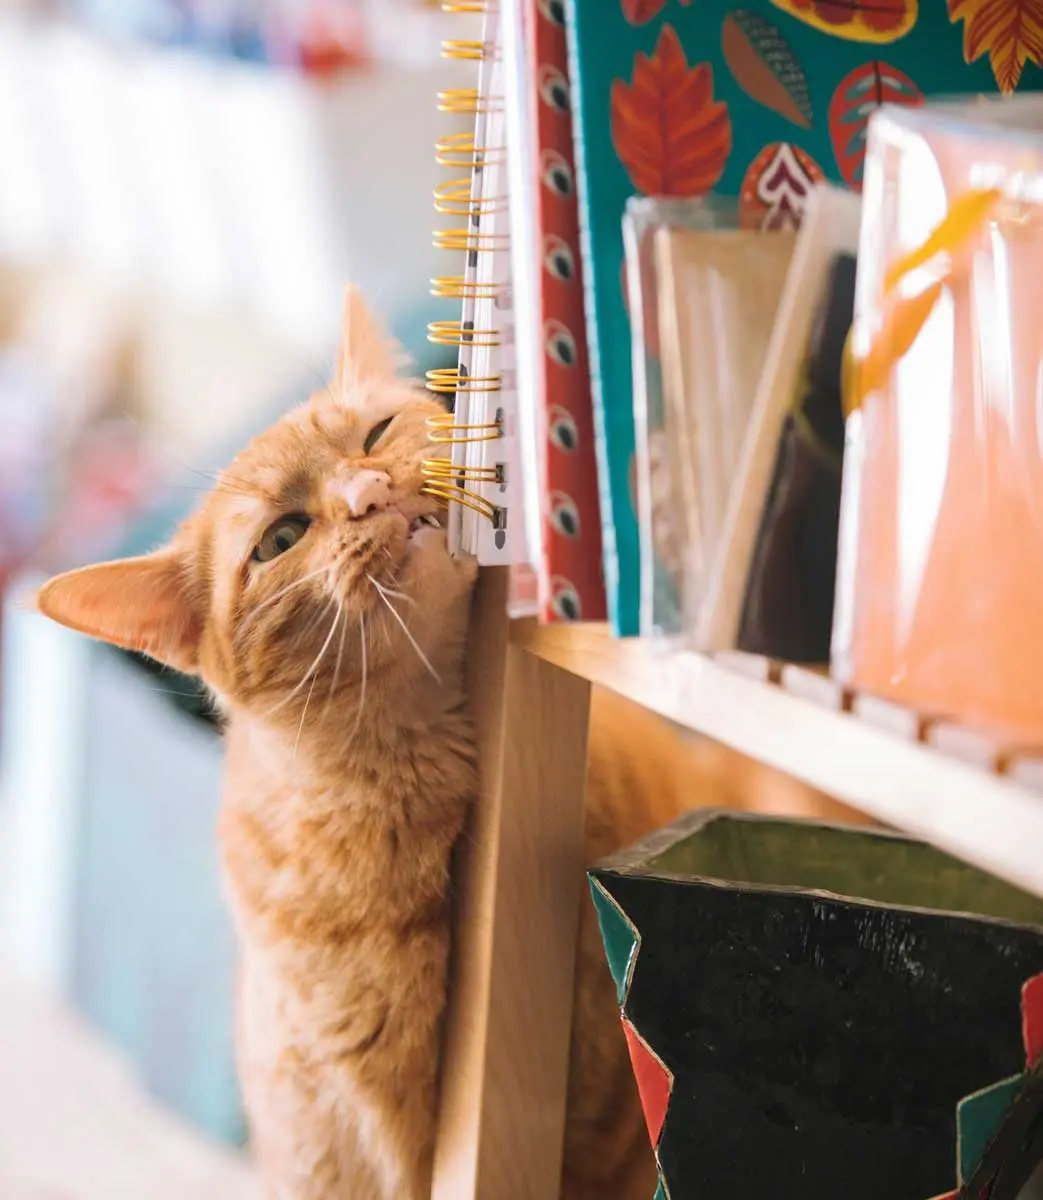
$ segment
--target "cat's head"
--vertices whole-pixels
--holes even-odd
[[[253,441],[219,478],[211,494],[166,547],[150,555],[83,568],[51,579],[37,596],[40,611],[64,625],[202,677],[228,706],[279,722],[297,723],[313,695],[317,708],[363,687],[418,691],[423,678],[459,670],[474,568],[449,557],[439,507],[422,493],[421,461],[435,452],[427,437],[426,419],[443,410],[398,374],[398,353],[355,291],[348,291],[338,365],[332,383]]]

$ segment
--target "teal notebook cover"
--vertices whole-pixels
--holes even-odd
[[[743,223],[753,228],[796,226],[811,185],[821,179],[861,186],[867,117],[882,103],[916,104],[925,96],[1039,89],[1043,80],[1043,26],[1025,0],[806,0],[760,0],[741,8],[722,0],[568,0],[572,106],[588,291],[587,310],[597,438],[606,580],[612,625],[622,637],[639,633],[639,546],[633,487],[634,435],[630,331],[625,301],[624,256],[621,225],[625,201],[631,194],[739,197]]]

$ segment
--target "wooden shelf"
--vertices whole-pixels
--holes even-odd
[[[514,622],[510,641],[544,661],[625,696],[662,715],[804,781],[883,822],[931,842],[950,853],[1037,894],[1043,895],[1043,794],[1036,787],[1043,778],[1039,758],[1013,756],[975,732],[928,721],[882,701],[850,697],[828,677],[791,667],[781,671],[764,659],[713,660],[639,640],[616,640],[602,626],[537,626],[532,622]]]

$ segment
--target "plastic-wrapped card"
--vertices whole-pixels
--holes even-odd
[[[697,649],[704,649],[699,634],[708,584],[714,574],[737,469],[795,243],[795,234],[738,229],[737,209],[708,213],[710,227],[699,229],[660,228],[653,237],[658,299],[658,331],[663,383],[665,444],[668,448],[673,507],[683,547],[681,602],[683,628]]]
[[[683,627],[681,601],[684,555],[681,516],[674,499],[670,447],[664,419],[663,378],[659,332],[659,298],[654,243],[657,230],[713,228],[718,223],[734,223],[734,203],[709,197],[690,199],[632,197],[626,204],[623,227],[626,262],[626,294],[631,326],[635,452],[631,475],[639,528],[641,584],[640,593],[640,631],[643,636],[680,633]]]
[[[697,641],[708,652],[734,648],[788,660],[822,662],[828,658],[834,592],[843,426],[840,396],[842,351],[852,319],[855,263],[862,201],[854,193],[822,185],[811,196],[793,256],[735,477],[721,547],[703,605]]]
[[[883,109],[870,120],[854,323],[845,397],[847,416],[833,656],[833,671],[848,684],[918,710],[992,730],[1013,743],[1038,745],[1043,734],[1043,641],[1038,634],[1043,595],[1043,417],[1040,402],[1043,356],[1043,106],[1037,96],[990,102],[929,106],[913,111]]]

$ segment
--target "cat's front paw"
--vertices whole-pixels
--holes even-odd
[[[468,588],[472,588],[477,581],[479,570],[479,564],[477,558],[466,554],[461,554],[453,558],[457,573],[462,583]]]

